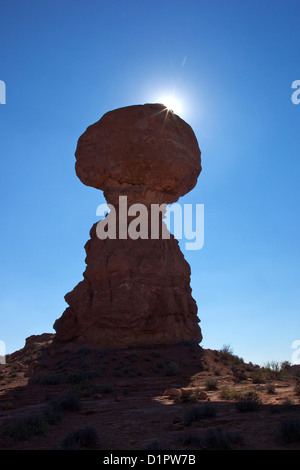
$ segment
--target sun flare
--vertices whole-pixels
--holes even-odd
[[[176,114],[180,115],[182,112],[182,105],[178,98],[174,97],[176,96],[169,95],[165,95],[160,98],[159,102],[165,105],[168,110],[173,112]]]

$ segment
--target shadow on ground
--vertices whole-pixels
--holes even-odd
[[[273,449],[300,449],[300,418],[299,395],[295,392],[296,378],[289,376],[261,384],[254,384],[253,373],[259,374],[258,366],[248,365],[234,356],[222,357],[217,351],[205,350],[193,343],[106,351],[90,348],[82,344],[57,343],[51,333],[28,338],[24,348],[8,357],[6,365],[1,366],[0,411],[0,449],[78,449],[94,448],[106,450],[156,450]]]

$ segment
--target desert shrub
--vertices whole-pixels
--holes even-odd
[[[22,362],[24,363],[22,364],[29,365],[34,360],[33,355],[29,354],[30,355],[26,355],[23,359]]]
[[[77,385],[75,391],[76,389],[76,394],[77,394],[79,398],[85,397],[89,397],[101,391],[101,387],[100,386],[93,383],[87,382],[82,382]]]
[[[291,399],[288,398],[287,397],[281,405],[281,409],[285,411],[292,410],[296,409],[295,408],[295,405]]]
[[[46,385],[56,385],[65,381],[66,379],[66,375],[64,374],[50,374],[52,375],[47,375],[41,376],[36,379],[39,384]]]
[[[44,411],[43,415],[45,420],[47,424],[52,425],[58,424],[62,420],[63,416],[63,412],[61,407],[60,407],[58,403],[54,402],[47,405]]]
[[[207,403],[202,406],[200,406],[194,407],[186,411],[184,415],[183,421],[186,426],[189,426],[192,422],[200,420],[202,418],[215,417],[216,415],[216,410],[214,406],[208,403]]]
[[[240,366],[234,364],[231,369],[233,374],[234,380],[235,382],[239,382],[247,379],[247,376],[244,367],[240,367]]]
[[[175,398],[175,402],[180,403],[196,403],[197,401],[197,397],[198,389],[193,389],[189,390],[179,396]]]
[[[142,372],[137,369],[137,368],[130,366],[126,366],[122,369],[122,373],[121,376],[123,374],[129,377],[136,377],[142,375]]]
[[[233,351],[230,345],[223,345],[223,346],[218,352],[218,356],[221,361],[225,363],[226,363],[231,359],[233,355]]]
[[[226,356],[231,356],[233,354],[233,350],[230,345],[231,344],[225,344],[220,350],[221,355]]]
[[[268,395],[269,394],[275,394],[275,385],[272,383],[268,383],[266,387]]]
[[[224,433],[222,429],[218,428],[219,429],[211,429],[207,431],[204,437],[204,443],[207,448],[212,449],[217,449],[226,450],[231,448],[233,444],[241,444],[243,441],[242,437],[237,433],[232,432],[228,432]]]
[[[256,366],[251,362],[247,363],[245,365],[245,370],[248,372],[254,372],[256,368],[259,368],[259,366]]]
[[[300,381],[297,381],[294,388],[294,391],[296,395],[300,395]]]
[[[81,409],[81,404],[78,396],[73,393],[68,393],[67,395],[63,396],[58,399],[51,402],[45,407],[42,413],[35,415],[31,415],[16,419],[7,424],[3,432],[10,437],[17,440],[26,440],[35,435],[45,435],[48,431],[50,426],[58,424],[63,418],[63,411],[77,411]]]
[[[81,404],[79,396],[73,392],[70,392],[58,399],[55,403],[62,411],[79,411],[81,408]]]
[[[218,383],[216,379],[211,377],[208,377],[205,382],[206,384],[205,389],[209,391],[217,390],[218,388]]]
[[[183,419],[184,425],[189,426],[191,423],[196,421],[200,419],[202,416],[201,408],[199,407],[193,407],[193,408],[186,410],[185,414]]]
[[[90,427],[85,428],[76,430],[70,433],[63,441],[61,445],[62,449],[69,450],[74,450],[82,448],[95,448],[98,442],[98,438],[97,433],[94,428]]]
[[[220,391],[219,395],[221,399],[226,400],[231,400],[229,401],[236,400],[240,397],[240,393],[236,390],[234,388],[230,388],[226,386],[223,386],[220,390]]]
[[[188,431],[184,432],[180,438],[182,445],[186,446],[191,445],[202,446],[202,440],[198,434],[195,432]]]
[[[125,356],[126,359],[132,362],[136,362],[136,361],[138,358],[138,354],[135,350],[134,352],[126,353]]]
[[[79,383],[85,380],[86,380],[86,378],[84,372],[80,371],[76,371],[78,372],[73,372],[69,373],[67,378],[67,382],[72,383]]]
[[[300,442],[300,420],[287,420],[282,423],[280,427],[280,435],[282,439],[285,443]]]
[[[68,374],[66,378],[66,382],[71,383],[79,384],[80,383],[93,378],[101,376],[101,372],[99,371],[87,370],[83,371],[79,370],[81,371],[74,371]]]
[[[264,384],[266,381],[264,375],[262,371],[256,371],[252,373],[251,376],[253,384]]]
[[[264,368],[265,368],[266,374],[267,374],[271,377],[278,379],[279,379],[285,376],[290,367],[290,363],[287,361],[280,362],[274,361],[270,361],[272,362],[267,362]]]
[[[260,404],[260,400],[257,393],[254,391],[250,391],[240,396],[239,400],[237,401],[235,405],[237,410],[241,412],[245,412],[254,411],[258,410]]]
[[[161,357],[161,353],[159,351],[155,350],[154,349],[151,353],[152,357],[159,358]]]
[[[14,420],[7,425],[5,429],[5,434],[14,439],[19,440],[27,440],[35,435],[43,435],[47,433],[48,427],[46,421],[42,415],[30,415],[25,417]]]
[[[246,369],[246,365],[244,362],[243,358],[238,357],[238,356],[233,354],[233,351],[230,345],[224,345],[218,352],[218,356],[220,361],[224,363],[226,365],[233,367],[235,367],[235,371],[239,371],[239,374],[244,374]]]
[[[283,373],[287,372],[290,368],[291,367],[291,363],[288,361],[284,361],[282,362],[281,363],[281,370]]]
[[[205,403],[202,407],[202,416],[205,417],[215,417],[217,413],[216,409],[213,405],[209,403]]]

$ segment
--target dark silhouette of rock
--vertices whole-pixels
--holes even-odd
[[[151,204],[167,204],[175,202],[194,187],[201,170],[201,154],[194,132],[188,124],[161,104],[147,104],[121,108],[107,113],[97,122],[89,127],[78,140],[75,167],[77,175],[84,184],[103,190],[106,201],[116,209],[115,220],[112,212],[99,224],[93,226],[90,232],[90,240],[85,244],[87,266],[82,281],[64,297],[69,306],[54,325],[57,340],[66,341],[76,340],[105,348],[122,348],[132,345],[169,344],[192,340],[200,342],[202,338],[197,315],[197,305],[191,294],[190,281],[190,268],[179,248],[178,241],[167,230],[163,220],[164,210],[159,214],[159,228],[156,239],[149,238],[155,223],[150,215]],[[120,196],[127,197],[127,208],[134,204],[143,204],[147,209],[145,237],[134,239],[122,237],[135,216],[121,215]],[[106,226],[111,219],[116,221],[116,238],[100,239],[98,230]],[[170,238],[164,238],[167,232]]]

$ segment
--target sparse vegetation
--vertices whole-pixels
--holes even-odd
[[[218,390],[218,382],[215,378],[211,377],[208,377],[205,381],[205,388],[207,391],[211,391]]]
[[[60,447],[65,450],[78,450],[82,448],[95,448],[98,443],[98,438],[97,433],[93,427],[88,427],[76,430],[70,433],[63,441]]]
[[[233,350],[230,345],[224,345],[217,353],[217,357],[219,361],[231,368],[231,369],[236,381],[241,381],[247,378],[246,373],[246,366],[243,359],[233,354]]]
[[[249,391],[243,395],[241,395],[235,405],[236,409],[241,412],[245,412],[256,411],[258,410],[260,404],[260,400],[258,395],[257,392],[253,391]]]
[[[266,381],[265,377],[262,371],[260,370],[252,373],[251,376],[253,384],[264,384]]]
[[[239,399],[240,395],[240,394],[237,390],[233,388],[229,388],[228,386],[223,386],[220,390],[219,395],[221,399],[231,401]]]
[[[191,423],[199,420],[203,418],[214,417],[216,416],[216,410],[214,406],[208,403],[201,406],[197,406],[189,409],[185,412],[183,420],[184,424],[187,426],[191,425]]]
[[[79,411],[81,408],[81,404],[79,396],[74,392],[70,392],[60,398],[56,401],[53,403],[55,403],[60,407],[62,411],[71,411],[71,412],[75,411]]]
[[[83,370],[78,371],[73,371],[69,373],[62,373],[42,375],[36,378],[37,383],[44,385],[56,385],[62,383],[79,383],[87,380],[88,379],[101,376],[101,371]]]
[[[187,426],[191,425],[191,423],[196,421],[200,419],[202,416],[201,410],[200,407],[194,407],[192,408],[187,410],[185,413],[183,420],[183,421],[186,427]]]
[[[0,376],[3,380],[1,406],[4,418],[21,415],[23,409],[23,418],[12,421],[1,430],[0,438],[8,448],[17,448],[21,443],[13,441],[35,439],[21,444],[23,449],[31,446],[43,447],[48,438],[56,449],[98,449],[98,440],[88,433],[86,427],[96,422],[90,416],[100,408],[105,415],[103,422],[103,446],[111,442],[112,431],[108,430],[111,414],[122,437],[118,443],[123,443],[127,435],[148,450],[169,450],[179,444],[187,449],[239,449],[241,445],[246,448],[253,444],[258,447],[283,447],[283,443],[300,443],[300,427],[299,414],[300,379],[295,378],[296,368],[291,368],[287,362],[283,363],[270,362],[264,367],[244,363],[242,359],[234,355],[231,347],[225,345],[221,351],[208,350],[198,354],[200,348],[188,343],[180,351],[155,345],[151,348],[131,348],[125,351],[103,351],[83,349],[78,351],[70,350],[67,358],[60,349],[45,356],[45,362],[31,364],[28,387],[24,386],[25,394],[16,391],[15,396],[4,392],[7,383],[13,375],[17,377],[15,384],[25,383],[24,376],[27,372],[23,358],[0,370]],[[142,413],[145,400],[152,386],[162,396],[155,396],[155,416],[147,421],[153,432],[136,439],[139,419],[135,421],[130,415],[133,404],[137,403]],[[84,401],[84,410],[73,421],[73,432],[69,434],[69,426],[73,416],[68,413],[81,411],[81,397],[93,397]],[[39,403],[41,408],[31,407],[38,414],[24,415],[30,405]],[[165,420],[169,423],[168,432],[159,427],[158,420]],[[177,389],[172,398],[167,398],[163,392],[169,388]],[[236,413],[261,410],[263,413],[241,416]],[[122,414],[125,409],[131,418],[122,422]],[[280,439],[274,439],[274,430],[277,426],[280,431]],[[248,441],[242,442],[243,429],[247,431]],[[147,380],[130,379],[141,375],[147,376]],[[236,421],[239,433],[231,432]],[[62,395],[62,390],[69,389],[73,391]],[[30,399],[31,383],[35,388]],[[155,384],[156,373],[161,375]],[[32,358],[37,359],[33,350]],[[151,405],[148,399],[149,413]],[[256,426],[257,417],[260,425]]]
[[[296,407],[295,406],[293,402],[290,398],[286,398],[281,405],[281,409],[285,411],[292,410]]]
[[[300,381],[297,381],[294,388],[294,392],[296,395],[300,395]]]
[[[201,438],[196,432],[192,431],[187,431],[183,433],[180,439],[181,443],[185,446],[194,445],[198,446],[202,446],[202,440]]]
[[[137,358],[138,360],[138,355],[136,351],[135,351],[125,354],[125,358],[131,362],[136,362]]]
[[[61,373],[62,374],[54,374],[44,375],[37,378],[37,382],[40,384],[45,385],[56,385],[65,381],[66,381],[66,375]]]
[[[275,385],[272,383],[268,383],[266,386],[267,393],[269,394],[273,394],[277,393],[275,391]]]
[[[231,344],[225,344],[220,350],[221,356],[225,357],[232,356],[233,354],[233,350],[231,346],[229,345]]]
[[[217,413],[216,409],[212,404],[208,403],[207,403],[202,406],[202,416],[206,418],[215,417]]]
[[[221,376],[221,370],[218,368],[214,367],[213,370],[214,375],[217,376]]]
[[[60,403],[53,402],[55,403],[51,403],[45,407],[44,413],[43,415],[45,420],[47,424],[51,425],[55,425],[61,422],[63,418],[63,410],[59,404]]]
[[[80,411],[81,405],[79,398],[73,394],[69,393],[63,396],[47,405],[42,413],[34,415],[30,415],[17,419],[13,420],[9,423],[7,425],[4,430],[5,434],[14,439],[19,440],[27,440],[36,435],[45,435],[48,431],[50,426],[60,423],[63,417],[63,412],[68,411]]]
[[[277,379],[282,379],[286,374],[290,367],[290,363],[287,361],[280,362],[276,361],[270,361],[265,364],[264,368],[265,374],[269,377]]]
[[[223,430],[219,428],[215,429],[209,429],[206,433],[204,437],[204,442],[205,446],[211,449],[227,450],[231,448],[233,444],[242,444],[243,440],[240,434],[233,432],[223,432]]]
[[[247,379],[247,377],[246,372],[243,367],[240,367],[234,364],[231,369],[233,374],[234,381],[237,382],[241,382]]]
[[[11,421],[5,428],[5,434],[14,439],[23,441],[28,439],[35,435],[44,435],[48,430],[48,426],[46,420],[43,415],[30,415],[22,418]]]
[[[76,386],[76,387],[74,391],[80,398],[85,397],[89,397],[100,392],[101,390],[101,386],[89,381],[85,381],[80,383]]]
[[[151,353],[151,356],[156,358],[160,358],[161,357],[161,353],[159,351],[155,350],[154,349]]]

